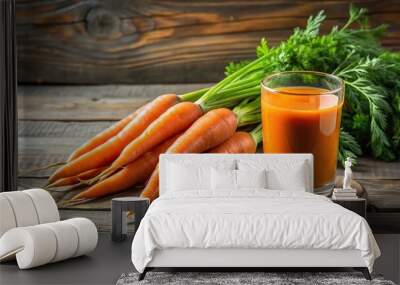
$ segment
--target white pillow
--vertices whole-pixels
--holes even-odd
[[[236,170],[236,176],[237,186],[239,189],[242,188],[267,188],[267,172],[264,168],[263,170]]]
[[[269,169],[267,172],[267,185],[269,189],[279,190],[296,191],[301,191],[306,192],[308,183],[306,173],[307,173],[305,168],[306,166],[304,162],[298,163],[293,165],[290,171],[284,171],[280,169]]]
[[[212,168],[211,173],[211,178],[212,184],[211,188],[214,190],[222,189],[227,190],[235,190],[237,189],[236,176],[236,170],[226,169],[220,169]]]
[[[184,164],[168,163],[168,170],[167,187],[168,191],[181,191],[197,189],[211,189],[211,179],[210,177],[211,167],[203,167],[183,165]]]
[[[279,159],[273,161],[269,161],[258,159],[254,159],[250,160],[238,160],[238,170],[253,170],[253,171],[265,169],[266,171],[266,175],[267,187],[265,188],[276,190],[303,191],[307,191],[312,183],[309,179],[307,165],[306,161],[298,161],[286,159]]]
[[[236,169],[236,160],[224,160],[224,159],[212,161],[205,160],[200,163],[197,161],[179,160],[177,159],[173,161],[167,161],[165,168],[167,173],[165,186],[167,192],[174,191],[199,190],[211,190],[211,168],[222,169]]]

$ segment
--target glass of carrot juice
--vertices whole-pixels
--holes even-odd
[[[304,71],[292,71],[272,74],[262,81],[261,94],[263,145],[264,153],[312,153],[314,157],[314,193],[329,195],[334,187],[336,172],[342,106],[344,99],[344,85],[341,79],[333,75],[318,72]]]

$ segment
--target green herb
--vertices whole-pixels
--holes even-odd
[[[359,145],[353,136],[352,136],[347,132],[342,129],[340,133],[339,146],[338,160],[342,163],[342,166],[344,166],[344,163],[347,157],[348,157],[352,158],[354,163],[357,156],[361,155],[362,153],[361,149]]]
[[[255,100],[251,101],[247,99],[243,101],[237,106],[232,110],[237,114],[239,119],[238,126],[243,126],[255,124],[260,122],[261,120],[261,113],[260,106],[261,102],[260,100],[260,96],[258,96]]]
[[[250,134],[253,138],[253,139],[257,146],[262,140],[262,126],[260,123],[256,128],[251,131]]]
[[[249,92],[259,88],[260,81],[267,75],[277,71],[300,70],[312,70],[335,74],[344,80],[346,93],[342,121],[343,129],[340,136],[340,144],[338,158],[342,163],[347,156],[355,158],[361,154],[361,143],[363,151],[383,160],[395,160],[400,154],[400,53],[387,51],[381,47],[379,40],[385,31],[386,26],[370,27],[366,15],[366,9],[361,9],[351,6],[349,19],[345,25],[340,28],[336,26],[327,34],[319,35],[319,28],[325,18],[323,11],[309,18],[305,29],[296,28],[292,36],[275,47],[269,47],[268,42],[263,38],[256,50],[258,59],[251,61],[247,60],[239,63],[230,63],[226,68],[225,73],[227,77],[217,85],[213,96],[218,97],[218,93],[231,86],[229,84],[236,84],[236,92]],[[358,28],[349,28],[358,23]]]

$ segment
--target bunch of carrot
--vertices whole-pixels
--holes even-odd
[[[171,94],[162,95],[151,101],[91,139],[73,152],[65,164],[55,171],[49,179],[48,188],[71,186],[70,188],[83,185],[88,186],[72,198],[69,203],[81,203],[126,190],[139,183],[148,182],[141,195],[152,200],[158,196],[158,163],[159,155],[163,153],[201,153],[205,152],[222,153],[252,153],[256,151],[257,145],[261,140],[261,127],[256,127],[252,133],[238,131],[238,127],[260,123],[260,109],[259,86],[246,84],[249,78],[255,76],[251,72],[257,65],[252,63],[226,78],[212,87],[181,95]]]

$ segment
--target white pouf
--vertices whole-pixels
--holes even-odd
[[[16,223],[14,214],[10,202],[5,197],[1,196],[0,197],[0,237],[7,231],[17,226]]]
[[[35,225],[39,223],[38,216],[34,205],[32,200],[29,195],[21,191],[16,191],[12,192],[5,192],[1,193],[2,197],[5,197],[10,203],[16,223],[17,227],[21,227]]]
[[[65,222],[55,222],[42,225],[49,228],[56,236],[57,248],[56,254],[51,262],[56,262],[62,260],[75,256],[76,251],[77,253],[79,239],[78,234],[76,230],[72,228],[70,224]]]
[[[59,214],[56,203],[50,194],[46,191],[42,189],[30,189],[30,190],[7,192],[0,193],[0,237],[7,231],[15,227],[23,227],[52,222],[59,221]]]
[[[0,261],[9,260],[15,256],[20,269],[26,269],[36,267],[44,264],[82,255],[94,250],[97,244],[98,238],[97,228],[89,219],[83,218],[75,218],[73,219],[26,227],[18,227],[7,231],[0,239]]]
[[[78,234],[79,242],[77,249],[74,255],[74,257],[82,255],[95,249],[98,241],[98,234],[97,229],[94,223],[89,220],[85,218],[75,218],[67,220],[62,221],[69,224],[74,227]]]
[[[58,208],[53,198],[48,191],[41,189],[29,189],[22,192],[29,195],[32,200],[36,210],[37,216],[38,214],[39,224],[48,223],[58,221],[60,220]]]

